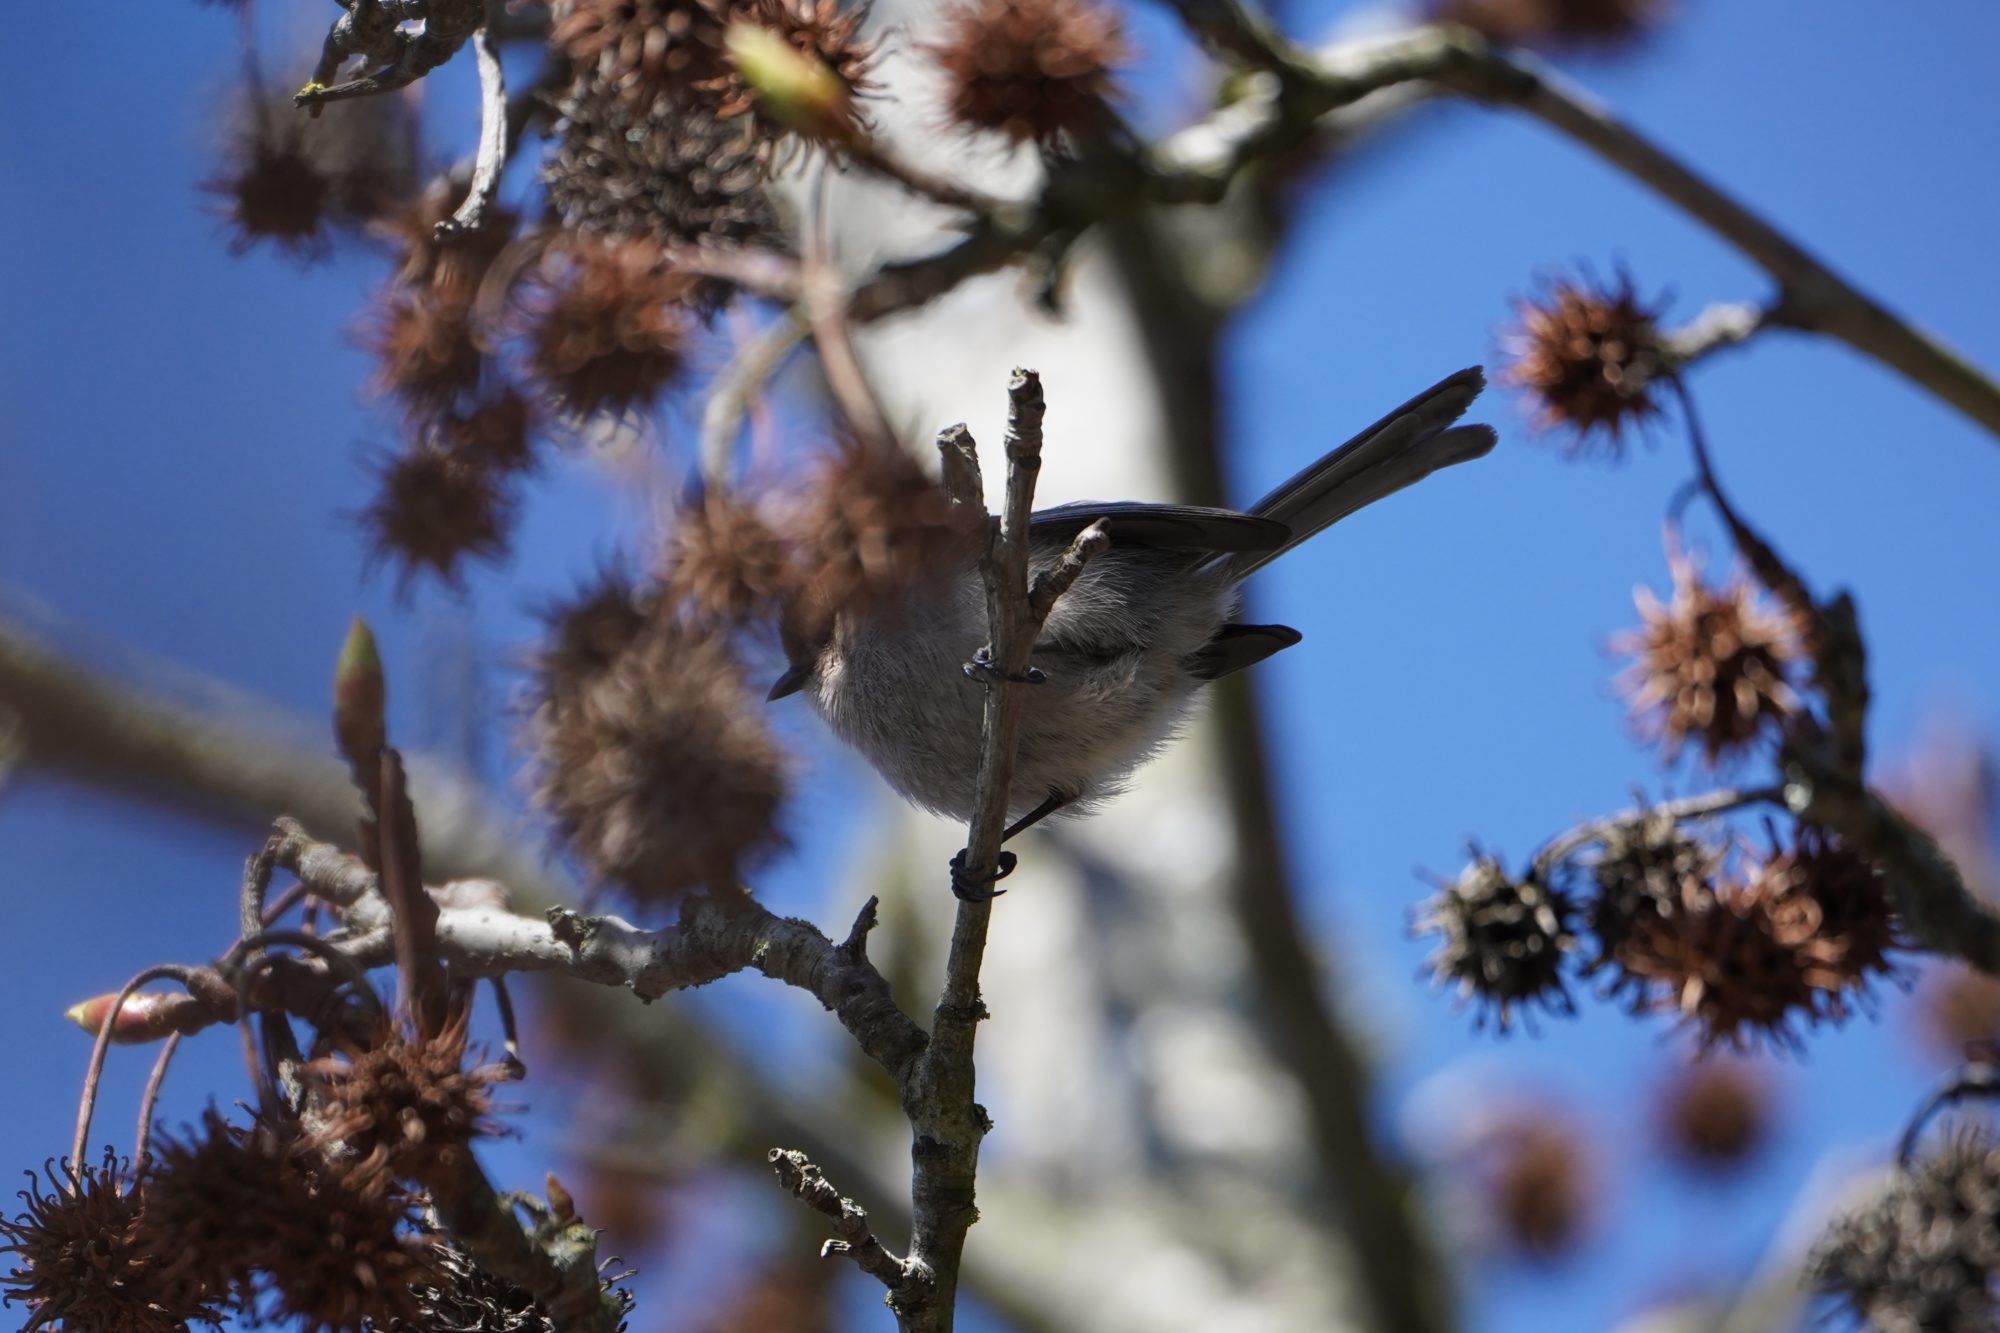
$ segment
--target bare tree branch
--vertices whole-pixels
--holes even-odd
[[[773,1148],[767,1157],[784,1189],[830,1220],[836,1238],[825,1242],[821,1255],[846,1254],[865,1272],[878,1279],[893,1294],[913,1279],[905,1263],[889,1253],[870,1229],[866,1211],[840,1193],[802,1151]]]
[[[468,193],[451,218],[438,225],[440,240],[482,229],[496,201],[504,168],[510,154],[510,115],[505,77],[493,24],[494,15],[501,7],[500,0],[486,0],[486,23],[472,38],[481,89],[481,129]]]

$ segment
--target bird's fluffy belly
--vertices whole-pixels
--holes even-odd
[[[1097,561],[1055,609],[1032,658],[1047,680],[1026,690],[1008,814],[1015,818],[1057,793],[1081,808],[1116,791],[1120,781],[1174,733],[1199,685],[1185,664],[1233,610],[1234,588],[1227,580],[1183,570],[1164,603],[1145,594],[1162,583],[1136,559],[1119,560],[1114,553]],[[837,650],[824,657],[811,696],[836,733],[864,755],[897,791],[915,804],[953,818],[968,818],[973,807],[986,689],[961,669],[984,641],[983,606],[969,596],[890,623],[846,627]]]

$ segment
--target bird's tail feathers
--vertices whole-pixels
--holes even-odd
[[[1227,558],[1238,576],[1247,574],[1352,513],[1425,478],[1437,470],[1483,456],[1493,448],[1497,438],[1491,426],[1454,426],[1484,387],[1483,370],[1475,367],[1463,370],[1418,395],[1286,481],[1250,508],[1249,513],[1283,522],[1292,530],[1289,539],[1278,549],[1239,553]]]

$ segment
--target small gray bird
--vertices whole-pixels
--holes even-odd
[[[1026,693],[1010,801],[1008,838],[1050,814],[1080,812],[1120,790],[1122,781],[1176,732],[1201,686],[1247,667],[1301,641],[1294,628],[1236,623],[1240,584],[1250,573],[1348,515],[1451,465],[1484,456],[1496,442],[1491,427],[1454,425],[1485,386],[1477,367],[1461,371],[1423,392],[1283,483],[1245,512],[1170,504],[1078,502],[1036,512],[1031,520],[1030,575],[1052,565],[1082,528],[1104,519],[1112,542],[1056,603],[1033,649],[1032,664],[1043,679]],[[840,617],[824,643],[800,651],[768,696],[773,700],[801,691],[841,739],[861,752],[898,793],[920,807],[963,821],[973,813],[985,691],[963,668],[989,636],[984,591],[975,561],[884,617]],[[954,876],[961,896],[991,896]]]

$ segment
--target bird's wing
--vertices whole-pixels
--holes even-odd
[[[1279,521],[1223,509],[1162,503],[1081,501],[1038,511],[1031,516],[1031,536],[1059,540],[1099,520],[1106,520],[1113,542],[1124,547],[1140,546],[1208,553],[1266,551],[1281,548],[1290,536],[1290,527]]]

